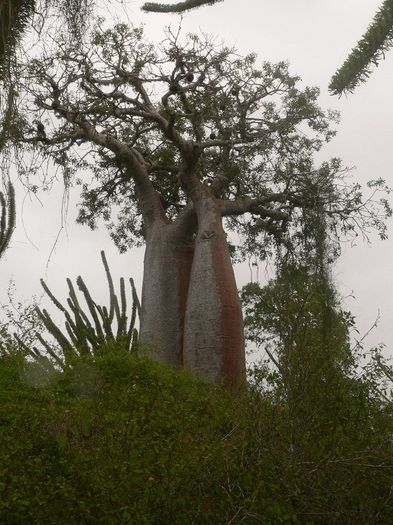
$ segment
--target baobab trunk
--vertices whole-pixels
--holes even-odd
[[[226,237],[222,225],[221,209],[217,200],[212,195],[206,195],[195,204],[198,221],[198,234],[196,239],[194,255],[187,301],[184,335],[184,367],[198,373],[210,381],[224,384],[231,389],[236,389],[245,382],[245,351],[242,312]]]
[[[191,240],[187,238],[177,225],[159,222],[150,229],[147,236],[144,263],[144,274],[142,292],[140,340],[142,344],[141,352],[158,361],[170,365],[183,366],[183,340],[185,309],[193,254],[193,246]]]

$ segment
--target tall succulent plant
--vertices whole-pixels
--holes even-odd
[[[67,301],[68,308],[62,305],[52,293],[45,282],[41,278],[41,283],[46,293],[57,308],[65,315],[65,331],[61,330],[54,321],[46,309],[36,308],[37,314],[51,336],[55,339],[57,348],[46,340],[42,335],[37,333],[37,337],[43,348],[27,348],[26,345],[21,345],[27,354],[35,358],[42,358],[49,355],[56,364],[62,368],[67,367],[74,359],[88,354],[99,355],[111,350],[125,350],[129,352],[135,351],[138,338],[138,332],[135,326],[137,314],[139,314],[140,306],[133,279],[129,279],[132,297],[132,306],[130,318],[127,314],[127,303],[125,282],[123,278],[120,279],[120,299],[116,294],[112,278],[104,251],[102,251],[101,256],[105,271],[109,289],[109,308],[97,304],[93,299],[82,277],[77,278],[76,283],[84,299],[87,309],[83,309],[71,280],[67,279],[69,294]]]
[[[147,12],[175,13],[182,13],[185,11],[190,10],[206,5],[212,5],[223,0],[185,0],[174,4],[162,4],[154,2],[148,2],[143,5],[142,9]]]
[[[330,83],[329,88],[332,94],[336,94],[351,93],[361,83],[367,81],[371,73],[373,67],[378,65],[381,60],[385,58],[385,54],[393,45],[393,0],[384,0],[367,30],[340,68],[333,76]]]

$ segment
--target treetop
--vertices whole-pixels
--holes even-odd
[[[159,198],[165,219],[174,221],[193,205],[182,175],[186,170],[196,170],[198,181],[219,200],[228,226],[242,234],[244,250],[267,247],[266,239],[284,234],[288,221],[300,216],[296,210],[315,207],[316,202],[337,218],[346,231],[355,227],[350,215],[361,199],[360,187],[343,185],[345,171],[337,159],[315,168],[312,156],[336,133],[332,127],[338,115],[331,111],[324,112],[317,103],[319,92],[317,88],[303,87],[300,78],[290,73],[288,64],[264,62],[258,66],[255,53],[241,57],[235,49],[219,45],[211,36],[190,34],[185,37],[169,28],[163,42],[156,47],[146,40],[142,28],[119,24],[104,30],[98,21],[87,46],[74,45],[66,38],[58,38],[58,48],[26,62],[21,77],[21,84],[29,86],[13,136],[17,142],[50,158],[65,171],[68,183],[81,182],[83,199],[79,220],[94,226],[99,215],[111,223],[112,234],[119,247],[123,249],[143,238],[146,215],[141,207],[141,190],[147,188]],[[118,206],[119,214],[116,224],[111,219],[112,204]],[[367,209],[372,215],[375,201],[370,200]],[[93,173],[93,181],[86,182],[86,171]],[[244,214],[250,214],[252,221],[243,219]],[[381,219],[377,224],[383,230]]]

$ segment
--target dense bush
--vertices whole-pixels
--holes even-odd
[[[64,372],[57,372],[44,363],[28,363],[20,355],[3,355],[0,360],[0,522],[6,524],[132,524],[141,525],[192,524],[367,523],[390,524],[393,508],[391,485],[393,466],[392,419],[391,406],[372,395],[367,381],[343,379],[339,386],[332,386],[329,401],[317,411],[311,400],[300,399],[297,413],[273,392],[264,393],[255,385],[236,397],[218,387],[190,378],[185,372],[174,370],[120,351],[98,358],[86,357]],[[307,411],[313,405],[312,418],[302,417],[301,406]]]

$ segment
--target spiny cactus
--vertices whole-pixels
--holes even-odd
[[[131,352],[135,350],[138,337],[138,333],[135,327],[136,317],[140,310],[140,305],[133,280],[129,279],[133,301],[130,319],[128,321],[125,282],[123,278],[120,279],[120,302],[116,294],[104,250],[101,255],[109,287],[109,308],[95,304],[83,279],[79,276],[75,282],[82,293],[88,310],[84,311],[78,299],[77,294],[71,280],[67,279],[69,294],[67,301],[68,309],[59,302],[41,278],[41,283],[46,293],[54,304],[65,316],[65,334],[53,320],[47,310],[36,307],[37,314],[50,334],[54,337],[62,355],[41,335],[37,333],[37,337],[44,350],[35,347],[30,349],[21,344],[25,352],[32,357],[42,359],[47,354],[51,357],[55,364],[64,369],[76,358],[89,354],[98,355],[110,350],[125,350]]]
[[[361,83],[366,81],[370,75],[373,66],[377,66],[380,60],[385,58],[385,52],[389,50],[393,45],[393,0],[384,0],[373,20],[366,32],[340,68],[334,75],[331,80],[329,87],[330,92],[334,94],[351,93]]]
[[[213,5],[223,0],[187,0],[170,5],[152,2],[148,2],[143,5],[142,9],[147,12],[153,12],[176,13],[181,13],[185,11],[190,10],[206,5]]]
[[[15,194],[14,189],[11,183],[9,182],[7,192],[7,200],[4,194],[0,191],[0,206],[1,210],[0,225],[0,258],[2,257],[9,244],[11,236],[15,227]]]

